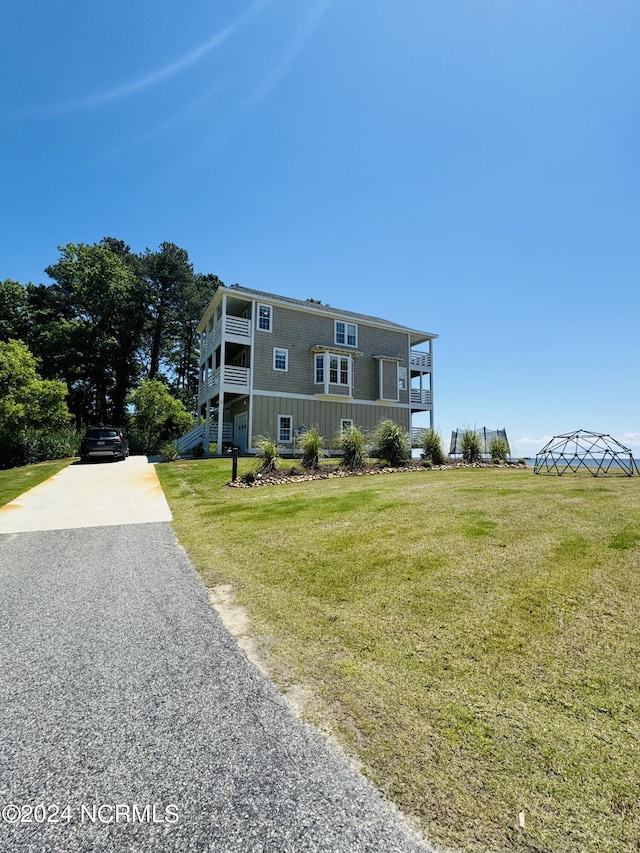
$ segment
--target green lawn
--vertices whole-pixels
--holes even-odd
[[[72,462],[72,459],[63,459],[4,470],[0,470],[0,506],[4,505],[19,495],[32,488],[57,473]]]
[[[552,851],[556,853],[617,853],[640,849],[640,478],[542,477],[528,471],[501,469],[425,471],[236,490],[223,487],[230,475],[230,461],[206,460],[156,466],[174,515],[176,530],[207,585],[230,584],[249,613],[255,635],[283,691],[302,685],[309,699],[306,715],[325,726],[362,762],[364,772],[407,813],[416,816],[430,839],[469,851]]]

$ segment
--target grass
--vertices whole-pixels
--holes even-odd
[[[306,713],[323,724],[359,759],[370,778],[407,813],[416,816],[430,839],[469,851],[617,853],[640,849],[640,479],[551,478],[509,469],[450,470],[371,476],[244,490],[225,489],[231,463],[208,460],[157,467],[174,515],[176,530],[207,585],[229,583],[250,614],[254,631],[283,691],[302,684],[313,698]]]
[[[72,459],[62,459],[48,462],[44,462],[0,471],[0,506],[4,505],[26,491],[32,488],[57,473],[72,462]]]

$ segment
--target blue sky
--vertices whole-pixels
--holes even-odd
[[[640,454],[640,422],[638,341],[640,261],[640,4],[633,0],[503,0],[396,0],[191,0],[183,4],[114,0],[109,4],[23,0],[5,5],[0,36],[0,277],[46,283],[45,267],[58,259],[58,245],[117,236],[138,252],[170,240],[186,249],[197,271],[215,273],[227,284],[234,283],[380,316],[440,335],[435,343],[434,384],[435,424],[446,438],[456,426],[506,427],[515,454],[532,455],[554,434],[581,428],[610,433]]]

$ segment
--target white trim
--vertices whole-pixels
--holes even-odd
[[[283,372],[288,372],[288,365],[289,349],[282,347],[273,347],[273,356],[272,367],[274,371]],[[285,364],[284,368],[276,366],[276,353],[284,353],[284,358]]]
[[[253,444],[253,421],[254,367],[255,345],[255,319],[254,315],[256,311],[256,304],[254,300],[250,306],[251,323],[250,354],[249,396],[248,407],[247,449],[252,448]]]
[[[257,302],[256,320],[256,324],[255,328],[259,331],[272,333],[273,324],[273,306],[269,304]],[[263,307],[269,310],[269,328],[262,328],[260,325],[261,316],[260,318],[260,311]]]
[[[277,417],[277,444],[292,444],[294,436],[294,422],[293,415],[289,414],[279,414]],[[281,425],[280,423],[282,418],[290,418],[290,437],[288,440],[280,438],[281,429]]]

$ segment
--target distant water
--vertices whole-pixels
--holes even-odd
[[[583,464],[587,467],[598,467],[598,462],[593,460],[588,460]],[[535,464],[535,457],[526,457],[525,461],[527,465],[534,466]],[[622,467],[619,462],[612,462],[610,468],[617,468]],[[640,470],[640,459],[633,459],[638,470]],[[514,457],[509,461],[517,462],[518,458]],[[558,465],[562,466],[564,463],[559,460]],[[625,468],[629,461],[625,460]]]

